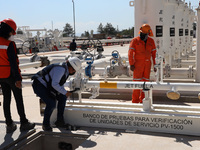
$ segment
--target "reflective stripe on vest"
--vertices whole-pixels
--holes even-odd
[[[0,45],[0,49],[7,49],[9,47],[5,45]]]
[[[147,41],[146,43],[139,38],[141,37],[136,37],[131,44],[132,44],[131,47],[135,49],[135,58],[133,59],[140,60],[144,60],[149,59],[149,60],[151,59],[151,55],[152,51],[156,50],[154,46],[154,42],[153,39],[152,39],[148,37]]]

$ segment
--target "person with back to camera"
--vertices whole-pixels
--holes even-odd
[[[11,115],[10,107],[11,101],[11,91],[12,91],[15,98],[18,113],[20,117],[20,124],[21,122],[20,130],[23,131],[33,129],[35,126],[35,124],[28,121],[26,117],[24,107],[22,93],[22,81],[21,72],[19,68],[19,60],[17,54],[16,46],[15,42],[10,40],[12,36],[16,34],[16,31],[17,27],[15,22],[11,19],[4,19],[4,20],[0,22],[0,83],[2,88],[3,96],[3,107],[6,125],[6,133],[10,133],[15,131],[17,127],[15,123],[13,121]]]
[[[75,51],[77,47],[77,46],[74,38],[70,44],[70,51]]]
[[[133,71],[133,81],[149,81],[150,77],[151,67],[151,58],[152,56],[153,64],[155,67],[156,61],[155,62],[156,55],[156,49],[154,40],[148,36],[153,36],[153,34],[151,28],[148,24],[143,24],[141,27],[139,32],[140,36],[133,38],[130,44],[128,54],[129,62],[130,66],[130,70]],[[141,90],[140,90],[136,89],[138,90],[133,90],[132,99],[132,103],[142,103],[142,101],[144,97],[144,92]],[[154,72],[156,72],[158,70],[154,67]]]
[[[73,91],[68,91],[64,88],[64,84],[70,75],[74,75],[75,73],[81,69],[81,62],[78,58],[74,57],[71,57],[65,62],[57,64],[52,64],[46,67],[37,73],[32,77],[33,82],[32,86],[35,94],[41,98],[46,104],[46,107],[44,113],[43,125],[42,127],[44,131],[52,131],[52,128],[50,124],[50,118],[53,111],[56,106],[56,101],[58,101],[57,110],[57,119],[55,123],[56,127],[61,128],[66,126],[64,119],[64,110],[66,103],[67,97],[69,97]]]

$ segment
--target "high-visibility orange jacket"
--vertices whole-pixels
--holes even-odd
[[[134,65],[135,67],[133,74],[133,81],[149,81],[151,68],[151,58],[152,58],[154,66],[156,64],[155,60],[156,54],[156,49],[154,41],[152,38],[148,37],[146,43],[139,38],[141,37],[135,37],[137,38],[133,38],[130,44],[128,55],[130,65]],[[143,93],[139,90],[133,90],[132,101],[135,102],[141,102],[143,98],[143,95],[141,98],[141,93]],[[139,97],[140,95],[140,99]]]
[[[149,37],[148,38],[146,43],[139,38],[141,37],[135,37],[137,38],[133,38],[130,44],[128,55],[129,57],[129,63],[130,65],[134,65],[136,61],[142,61],[144,62],[148,60],[151,60],[151,56],[153,60],[153,64],[155,65],[156,49],[155,44],[153,39]]]
[[[0,78],[6,78],[10,77],[12,71],[12,74],[16,81],[18,81],[22,80],[20,70],[18,64],[19,66],[19,62],[17,54],[16,47],[15,43],[2,37],[0,37]]]

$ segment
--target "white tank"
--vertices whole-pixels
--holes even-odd
[[[152,29],[154,36],[153,38],[155,41],[156,46],[158,54],[162,55],[162,57],[164,52],[163,45],[163,32],[164,14],[164,1],[166,0],[135,0],[135,4],[134,2],[135,8],[135,26],[134,31],[135,37],[138,36],[138,33],[141,26],[145,23],[150,25]]]
[[[150,25],[152,29],[154,36],[153,38],[155,42],[158,54],[165,58],[165,63],[173,67],[173,60],[181,60],[181,55],[187,55],[187,51],[192,48],[191,42],[192,38],[190,33],[192,29],[193,17],[194,13],[183,0],[134,0],[135,12],[135,37],[138,36],[139,28],[145,23]]]
[[[200,2],[199,5],[197,9],[197,41],[196,45],[197,44],[196,59],[196,71],[197,69],[196,74],[196,82],[200,83],[200,58],[199,60],[200,56],[200,42],[197,42],[200,41]]]
[[[183,52],[182,50],[183,56],[186,56],[187,55],[187,51],[189,43],[189,10],[190,10],[187,3],[185,3],[185,4],[184,8],[185,7],[184,11],[183,15],[184,13],[183,21],[184,31],[184,35],[183,48]]]
[[[165,53],[165,57],[166,61],[165,64],[170,64],[168,65],[172,66],[172,62],[174,59],[176,47],[175,49],[175,24],[176,18],[175,14],[176,8],[178,5],[177,0],[167,0],[169,1],[165,1],[164,12],[164,19],[163,40],[163,45]]]
[[[188,6],[190,7],[189,14],[189,25],[188,23],[189,27],[188,25],[189,31],[189,41],[187,51],[191,54],[193,54],[192,48],[193,42],[193,25],[195,16],[195,12],[194,12],[192,8],[191,10],[191,4]]]
[[[176,18],[175,25],[175,43],[176,53],[175,58],[180,60],[181,58],[181,52],[183,48],[183,16],[184,6],[184,2],[181,0],[178,1],[178,6],[177,6],[175,14]]]

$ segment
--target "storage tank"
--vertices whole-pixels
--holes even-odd
[[[164,9],[164,21],[163,38],[163,44],[165,53],[165,57],[166,61],[165,64],[169,64],[169,66],[172,66],[172,63],[174,59],[176,49],[175,44],[175,24],[176,18],[175,14],[176,8],[178,5],[178,4],[177,0],[168,0],[163,4],[165,4]]]
[[[195,15],[195,13],[191,7],[191,2],[189,5],[190,10],[189,11],[189,25],[188,23],[189,27],[188,26],[189,30],[189,41],[187,51],[191,54],[193,54],[192,48],[193,44],[193,26]]]
[[[175,24],[175,41],[176,53],[175,57],[177,60],[178,61],[182,60],[181,59],[181,52],[183,48],[183,16],[184,6],[184,2],[181,0],[179,0],[177,1],[178,5],[175,12],[176,19]],[[178,67],[180,67],[179,65]]]
[[[196,8],[197,11],[197,45],[196,50],[197,48],[196,55],[196,82],[200,83],[200,58],[199,60],[200,56],[200,42],[199,43],[198,41],[200,41],[200,2],[199,1],[199,5],[197,9]]]
[[[183,48],[182,55],[184,56],[188,56],[188,52],[187,51],[189,43],[189,10],[190,10],[187,3],[185,3],[183,17],[183,21],[184,31]]]
[[[164,14],[164,1],[166,0],[136,0],[134,1],[135,9],[135,26],[134,31],[135,37],[138,36],[138,33],[141,26],[145,23],[150,25],[152,29],[154,36],[153,38],[155,42],[158,54],[162,55],[162,57],[164,53],[163,44],[163,32]]]
[[[186,1],[178,0],[136,0],[134,1],[135,9],[135,36],[138,36],[138,32],[142,24],[146,23],[150,25],[153,31],[154,35],[154,39],[156,46],[158,54],[164,57],[165,59],[165,64],[167,65],[173,66],[174,59],[178,62],[182,62],[181,61],[181,56],[183,55],[187,56],[187,52],[189,48],[190,50],[191,44],[190,32],[192,26],[190,21],[192,20],[189,14],[194,15],[191,10],[185,2]],[[179,63],[178,67],[181,67]]]

